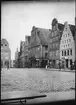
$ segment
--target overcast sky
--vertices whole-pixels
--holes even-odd
[[[14,59],[15,57],[15,53],[17,46],[19,49],[20,43],[21,39],[22,40],[24,41],[25,39],[25,35],[31,35],[31,31],[33,26],[39,27],[42,28],[51,29],[51,23],[53,19],[53,18],[57,18],[59,22],[64,24],[65,21],[68,21],[69,24],[74,24],[75,22],[75,6],[74,2],[6,2],[5,4],[5,2],[1,4],[1,38],[6,38],[9,43],[9,44],[11,51],[11,58]]]

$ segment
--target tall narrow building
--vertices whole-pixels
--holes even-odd
[[[66,68],[70,68],[71,65],[73,65],[71,64],[75,62],[75,26],[73,25],[68,24],[68,22],[65,22],[64,24],[64,28],[63,33],[61,38],[60,47],[60,58],[63,63],[64,64]]]
[[[61,38],[64,25],[60,23],[58,23],[58,21],[55,17],[52,21],[52,28],[49,38],[49,58],[51,66],[51,67],[55,68],[53,67],[58,68],[59,68],[60,56],[60,42]]]

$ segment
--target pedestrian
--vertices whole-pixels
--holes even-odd
[[[46,65],[46,70],[47,68],[47,63]]]

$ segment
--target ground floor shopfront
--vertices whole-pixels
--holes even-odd
[[[75,64],[75,61],[73,59],[63,58],[62,57],[61,62],[62,66],[64,66],[64,68],[70,68],[68,69],[74,68]]]
[[[58,59],[50,59],[49,62],[49,67],[52,68],[59,68],[60,64],[59,66],[60,63],[60,60]]]

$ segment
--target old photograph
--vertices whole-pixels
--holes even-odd
[[[44,1],[38,1],[34,0],[36,1],[11,1],[1,2],[1,104],[4,105],[14,105],[37,104],[41,104],[46,103],[53,104],[53,102],[59,102],[68,101],[67,105],[70,100],[71,105],[74,105],[75,97],[75,81],[76,59],[76,36],[75,32],[76,28],[75,25],[76,21],[75,10],[75,2],[74,0],[61,2],[61,0],[56,0],[55,2],[51,1],[46,2]]]

